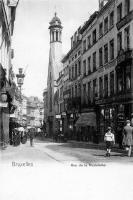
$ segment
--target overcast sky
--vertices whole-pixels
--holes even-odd
[[[13,60],[13,64],[15,73],[17,73],[19,67],[27,68],[23,88],[23,93],[27,96],[37,96],[42,99],[42,94],[47,85],[47,77],[49,54],[49,28],[48,30],[50,20],[53,18],[55,10],[56,10],[58,16],[61,20],[63,27],[63,36],[62,40],[63,54],[67,53],[70,49],[70,38],[80,25],[84,23],[94,11],[98,9],[98,0],[20,0],[17,9],[16,13],[16,17],[14,31],[14,35],[12,41],[13,49],[14,47],[15,56]]]

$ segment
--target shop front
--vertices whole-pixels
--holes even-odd
[[[123,128],[127,119],[131,119],[131,110],[133,103],[129,103],[123,102],[124,103],[120,102],[122,103],[117,103],[102,105],[100,105],[98,111],[97,115],[98,115],[97,121],[98,133],[98,138],[99,142],[103,142],[104,140],[104,134],[106,133],[108,125],[109,126],[111,127],[113,132],[114,132],[115,136],[116,143],[118,143],[120,147],[122,144],[122,136]]]
[[[131,115],[133,112],[133,50],[131,49],[127,49],[126,51],[122,49],[122,50],[119,51],[117,59],[116,74],[116,89],[117,93],[115,99],[115,100],[118,104],[117,111],[117,129],[116,127],[117,135],[117,141],[119,144],[121,148],[122,145],[122,135],[123,127],[125,124],[126,119],[131,120]]]
[[[80,140],[82,141],[86,141],[95,142],[96,132],[96,114],[94,112],[91,112],[87,113],[81,113],[81,114],[76,123],[77,134],[77,138],[80,142]]]

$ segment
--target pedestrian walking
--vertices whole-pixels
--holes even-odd
[[[125,148],[128,153],[128,157],[132,156],[131,155],[132,148],[133,138],[133,127],[131,125],[130,120],[127,120],[126,123],[126,125],[123,130],[123,144]]]
[[[111,152],[112,146],[114,143],[115,145],[115,139],[114,135],[111,130],[111,127],[108,127],[106,134],[105,132],[104,140],[106,143],[106,156],[109,157]]]
[[[29,131],[30,144],[30,146],[33,146],[34,133],[34,131],[35,130],[31,129]]]

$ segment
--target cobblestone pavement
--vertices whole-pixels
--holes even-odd
[[[34,142],[34,146],[32,147],[30,146],[29,141],[25,144],[24,145],[22,144],[16,147],[10,146],[8,146],[5,150],[1,151],[1,161],[5,163],[6,162],[32,162],[36,164],[40,163],[43,164],[49,163],[72,164],[80,163],[93,164],[95,163],[100,164],[107,164],[111,163],[122,164],[133,164],[133,157],[127,157],[126,152],[122,151],[123,152],[111,152],[111,157],[106,157],[105,154],[105,150],[103,149],[96,149],[90,145],[73,142],[63,143],[55,143],[51,141],[43,141],[35,140]]]
[[[58,143],[54,145],[49,144],[47,147],[47,148],[52,150],[55,152],[61,153],[68,156],[73,156],[71,157],[77,158],[78,161],[85,163],[106,163],[126,164],[133,164],[133,157],[127,157],[127,152],[126,152],[123,150],[118,150],[114,151],[114,149],[111,153],[111,157],[107,157],[105,156],[106,152],[104,148],[100,149],[96,149],[93,147],[92,149],[92,145],[86,144],[84,145],[80,143],[77,144],[77,142],[74,142],[70,143]]]

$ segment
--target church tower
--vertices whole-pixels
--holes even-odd
[[[57,13],[56,12],[53,18],[50,22],[49,31],[50,29],[50,42],[49,61],[48,70],[47,87],[47,91],[48,91],[47,95],[47,100],[48,104],[47,109],[48,129],[49,135],[52,135],[54,133],[55,129],[55,121],[56,109],[57,109],[55,101],[56,91],[56,80],[58,79],[59,75],[59,73],[62,69],[62,65],[61,61],[62,57],[62,29],[61,20],[57,17]]]
[[[62,27],[60,19],[57,17],[57,13],[55,13],[55,15],[49,24],[51,25],[49,26],[50,32],[50,50],[53,57],[52,57],[54,64],[54,80],[58,80],[57,79],[59,75],[59,73],[61,69],[61,65],[62,51],[62,28],[64,27]],[[50,56],[51,58],[51,55]]]

